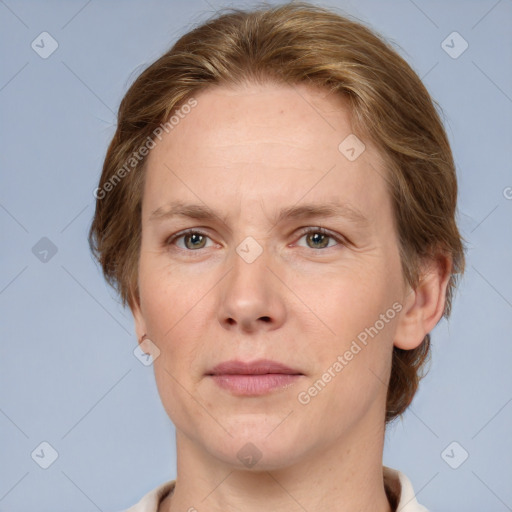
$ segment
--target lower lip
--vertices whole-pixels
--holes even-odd
[[[224,374],[222,375],[215,375],[211,376],[217,385],[222,388],[228,390],[237,395],[254,396],[265,394],[277,389],[282,389],[291,386],[302,375],[282,374],[270,374],[254,375],[232,374]]]

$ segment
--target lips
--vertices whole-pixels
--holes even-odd
[[[297,375],[303,375],[300,371],[291,368],[285,365],[275,361],[262,359],[250,363],[236,360],[232,360],[221,363],[217,365],[206,374],[210,376],[229,375],[257,375],[274,374]]]
[[[255,397],[267,395],[276,392],[284,390],[293,385],[305,375],[297,370],[275,361],[267,360],[263,359],[251,362],[246,362],[235,360],[227,361],[217,365],[207,374],[207,378],[213,382],[221,389],[228,392],[233,395],[241,397]]]

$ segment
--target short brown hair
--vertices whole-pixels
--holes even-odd
[[[403,273],[407,282],[415,289],[421,276],[421,263],[441,252],[452,259],[452,271],[447,288],[444,316],[449,317],[457,277],[464,271],[464,244],[456,224],[457,183],[454,163],[446,134],[435,106],[419,77],[391,46],[365,26],[324,8],[303,2],[294,2],[272,7],[266,6],[248,11],[230,8],[182,36],[171,49],[143,71],[126,93],[119,107],[117,129],[108,149],[96,195],[96,210],[89,234],[90,248],[102,267],[105,278],[119,293],[124,306],[139,300],[137,274],[141,235],[141,210],[146,158],[140,158],[140,148],[153,138],[159,127],[198,92],[215,85],[235,85],[250,81],[257,83],[311,84],[341,95],[348,100],[354,133],[369,139],[377,146],[385,160],[388,173],[387,181],[392,199]],[[386,423],[402,414],[412,401],[430,354],[430,335],[427,334],[422,343],[412,351],[394,348],[386,408]]]

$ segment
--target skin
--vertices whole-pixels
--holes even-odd
[[[375,147],[361,136],[367,149],[354,161],[349,161],[337,147],[352,131],[348,109],[342,99],[310,86],[260,85],[250,83],[232,88],[216,86],[196,95],[197,105],[148,155],[142,210],[142,238],[138,273],[140,300],[131,306],[139,340],[145,332],[160,352],[154,363],[155,378],[164,408],[176,427],[177,481],[174,493],[162,502],[159,511],[174,512],[195,508],[201,511],[321,510],[390,512],[382,472],[385,402],[393,345],[409,350],[418,346],[442,316],[451,261],[443,257],[431,265],[415,291],[408,286],[402,276],[391,202],[386,186],[384,165]],[[219,387],[206,374],[215,364],[232,359],[251,361],[262,358],[279,361],[303,373],[291,386],[260,396],[236,396]],[[396,302],[403,307],[306,406],[298,402],[298,394],[312,386],[347,349],[358,334],[374,324]],[[333,201],[348,204],[362,213],[369,222],[360,225],[341,216],[275,220],[280,209],[307,203],[324,204]],[[177,217],[150,220],[152,212],[175,200],[207,206],[218,214],[208,219]],[[250,264],[235,249],[248,237],[253,237],[263,252]],[[236,455],[249,442],[262,454],[257,463],[249,469]],[[206,237],[180,237],[166,244],[170,237],[188,228],[199,229]],[[340,239],[313,234],[320,225]],[[300,229],[311,227],[313,233],[304,236]]]

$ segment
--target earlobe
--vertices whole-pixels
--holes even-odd
[[[136,333],[139,344],[143,341],[143,336],[147,333],[145,321],[141,310],[140,301],[136,298],[133,292],[130,296],[130,309],[134,318],[135,328]]]
[[[446,292],[451,273],[452,263],[450,258],[440,254],[437,259],[430,262],[423,272],[419,282],[415,289],[409,288],[404,299],[404,307],[399,318],[393,345],[404,350],[410,350],[419,346],[427,334],[436,326],[443,314],[446,301]]]

